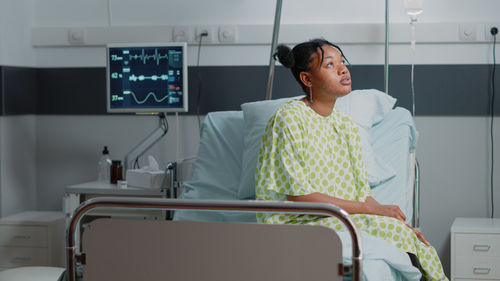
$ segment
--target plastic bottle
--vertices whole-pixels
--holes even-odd
[[[107,146],[104,146],[104,148],[102,152],[102,155],[98,163],[98,181],[101,182],[109,183],[110,181],[110,167],[112,163]]]
[[[112,163],[110,170],[111,174],[111,178],[110,182],[113,184],[116,184],[118,180],[122,180],[123,178],[123,168],[120,160],[113,160]]]

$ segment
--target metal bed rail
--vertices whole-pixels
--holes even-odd
[[[145,209],[149,210],[153,209],[168,210],[199,210],[222,211],[263,212],[273,212],[296,213],[318,215],[334,216],[344,223],[350,234],[352,241],[352,263],[351,267],[354,281],[361,281],[362,271],[362,248],[360,235],[353,222],[346,211],[334,205],[321,203],[295,202],[246,201],[196,200],[167,199],[149,198],[128,198],[101,197],[91,199],[82,203],[75,211],[68,226],[66,236],[66,244],[67,276],[69,281],[76,281],[76,261],[81,261],[83,257],[77,246],[77,233],[81,219],[92,210],[103,208],[134,209]]]
[[[414,185],[413,202],[413,211],[412,226],[415,228],[419,229],[420,227],[420,166],[418,161],[419,160],[415,158],[415,175],[414,179],[415,181]]]

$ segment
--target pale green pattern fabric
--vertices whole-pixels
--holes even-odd
[[[357,127],[350,118],[335,110],[327,117],[320,116],[301,101],[290,101],[282,106],[269,121],[261,145],[256,173],[256,200],[287,201],[287,195],[303,195],[319,192],[345,200],[364,201],[371,193],[361,155],[360,140]],[[383,239],[399,248],[416,255],[426,272],[428,280],[447,280],[434,247],[428,247],[419,240],[411,229],[402,222],[393,218],[374,215],[350,215],[359,230]],[[264,213],[256,215],[259,222],[275,224],[305,224],[325,226],[340,231],[347,231],[337,218],[328,218],[306,215]]]

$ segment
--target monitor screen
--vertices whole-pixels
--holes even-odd
[[[121,112],[138,113],[171,112],[188,112],[187,67],[187,43],[163,43],[161,44],[119,44],[107,45],[107,111],[113,113]]]

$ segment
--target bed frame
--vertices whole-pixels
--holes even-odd
[[[352,280],[361,280],[362,253],[360,235],[346,212],[338,207],[328,204],[285,202],[224,201],[166,199],[123,198],[102,197],[92,199],[81,204],[72,217],[67,232],[67,280],[73,281],[77,280],[77,264],[81,264],[83,268],[84,280],[156,280],[163,277],[174,280],[254,280],[258,279],[271,280],[342,280],[343,273],[352,272]],[[81,219],[91,211],[100,208],[129,209],[198,210],[252,212],[283,212],[335,216],[345,224],[352,240],[352,265],[342,264],[342,247],[340,239],[334,231],[328,228],[313,226],[273,225],[257,224],[135,220],[125,219],[98,219],[88,224],[83,231],[81,241],[78,240]],[[301,266],[307,262],[307,267]]]

